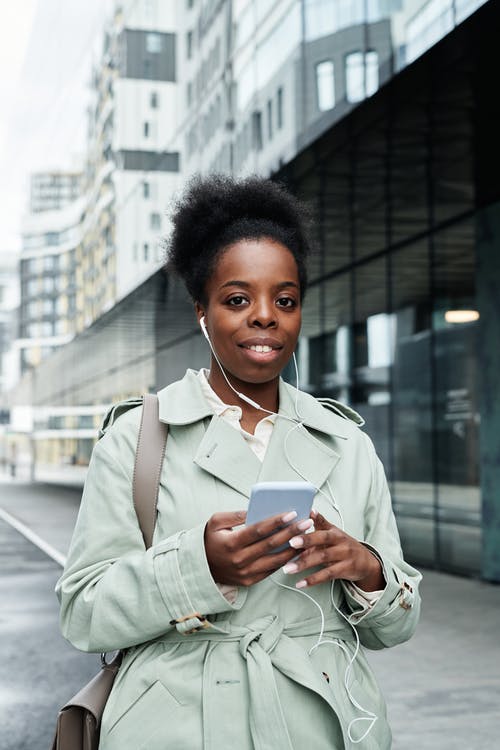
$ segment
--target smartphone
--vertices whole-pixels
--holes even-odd
[[[296,512],[297,516],[292,523],[309,518],[312,507],[313,499],[317,491],[313,485],[304,481],[276,481],[257,483],[251,488],[251,492],[246,521],[246,525],[251,525],[275,515],[282,514],[292,511]],[[284,544],[271,551],[272,554],[282,551],[289,546]]]

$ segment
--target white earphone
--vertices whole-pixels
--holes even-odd
[[[205,320],[205,316],[202,316],[199,321],[200,326],[204,336],[210,344],[210,338],[206,327]]]
[[[200,326],[204,336],[206,339],[209,345],[213,355],[218,364],[221,371],[228,385],[235,394],[241,399],[253,407],[259,410],[268,411],[243,393],[237,391],[230,382],[227,377],[224,369],[215,351],[206,327],[205,320],[205,316],[202,316],[199,321]]]

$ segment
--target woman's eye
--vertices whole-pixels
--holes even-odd
[[[290,308],[296,307],[296,303],[295,299],[286,297],[282,297],[277,300],[277,304],[281,307]]]
[[[245,297],[240,295],[236,295],[228,300],[228,304],[232,306],[240,306],[246,302],[246,298]]]

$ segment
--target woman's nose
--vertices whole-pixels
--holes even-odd
[[[266,328],[275,327],[277,324],[276,316],[274,306],[265,302],[261,302],[253,308],[250,318],[250,324],[260,328]]]

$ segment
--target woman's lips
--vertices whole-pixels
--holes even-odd
[[[254,344],[250,345],[240,345],[240,348],[244,351],[246,356],[253,361],[263,362],[272,361],[280,356],[281,350],[282,347],[258,344]]]
[[[279,348],[266,345],[250,345],[252,346],[245,347],[243,348],[247,348],[253,351],[265,353],[273,351],[273,350]]]

